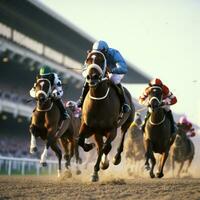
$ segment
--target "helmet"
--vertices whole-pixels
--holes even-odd
[[[40,68],[39,74],[42,75],[49,75],[51,73],[51,69],[49,67],[45,66],[41,67],[43,68]]]
[[[67,101],[66,106],[67,107],[77,107],[77,103],[74,101]]]
[[[155,86],[153,85],[161,86],[161,88],[163,84],[161,80],[157,78],[153,78],[155,79],[152,79],[149,83],[150,86]]]
[[[181,116],[183,117],[180,117],[179,122],[181,124],[187,124],[188,122],[187,118],[185,116]]]
[[[108,48],[108,44],[104,41],[100,40],[98,41],[96,41],[93,45],[92,49],[95,50],[103,51],[107,51],[109,47]]]

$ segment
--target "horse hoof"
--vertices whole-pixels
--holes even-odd
[[[38,151],[37,147],[32,147],[34,148],[30,148],[30,153],[33,154],[37,152]]]
[[[109,166],[109,162],[104,163],[102,162],[100,163],[100,167],[102,170],[106,170]]]
[[[158,173],[156,174],[157,178],[161,178],[165,175],[162,173]]]
[[[79,171],[78,169],[76,172],[76,175],[80,175],[81,173],[80,169]]]
[[[85,144],[84,147],[84,151],[88,152],[89,151],[95,147],[95,144],[93,143],[89,144]]]
[[[47,167],[47,163],[46,162],[42,162],[40,163],[42,167]]]
[[[72,175],[71,171],[67,169],[66,171],[65,169],[64,176],[66,178],[71,178],[72,176]]]
[[[99,180],[99,179],[98,175],[92,175],[91,180],[93,182],[98,182]]]
[[[150,166],[149,165],[145,165],[145,170],[149,171],[150,170]]]
[[[114,165],[118,165],[121,161],[121,155],[117,156],[119,157],[115,156],[113,159],[113,163]]]
[[[155,174],[154,173],[150,173],[150,177],[153,178],[155,178]]]

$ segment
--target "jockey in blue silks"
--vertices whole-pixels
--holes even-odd
[[[127,72],[128,70],[127,65],[124,59],[118,50],[111,48],[110,49],[108,45],[105,41],[99,40],[101,41],[96,41],[93,45],[92,50],[96,50],[101,52],[105,55],[107,62],[107,67],[109,72],[108,75],[109,79],[116,85],[119,92],[117,93],[119,93],[122,106],[122,112],[124,112],[125,113],[130,111],[130,107],[125,101],[125,95],[123,87],[121,84],[121,81],[124,76]],[[88,83],[85,81],[82,91],[81,97],[80,98],[78,102],[78,107],[82,107],[83,103],[89,89]]]

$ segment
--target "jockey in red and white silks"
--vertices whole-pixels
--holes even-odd
[[[161,80],[157,78],[153,78],[149,83],[149,86],[145,88],[145,89],[142,94],[139,98],[139,103],[142,105],[146,105],[147,107],[148,102],[147,102],[150,91],[153,86],[158,86],[162,89],[163,97],[163,106],[162,106],[166,111],[167,117],[168,117],[170,121],[172,126],[171,128],[171,132],[174,133],[175,131],[174,121],[173,116],[171,111],[170,106],[173,105],[177,103],[177,99],[165,84],[163,84]],[[148,110],[142,130],[143,129],[144,131],[144,127],[148,118],[150,114]]]

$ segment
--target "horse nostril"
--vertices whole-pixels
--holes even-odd
[[[86,77],[87,80],[90,80],[90,76],[88,74]]]

